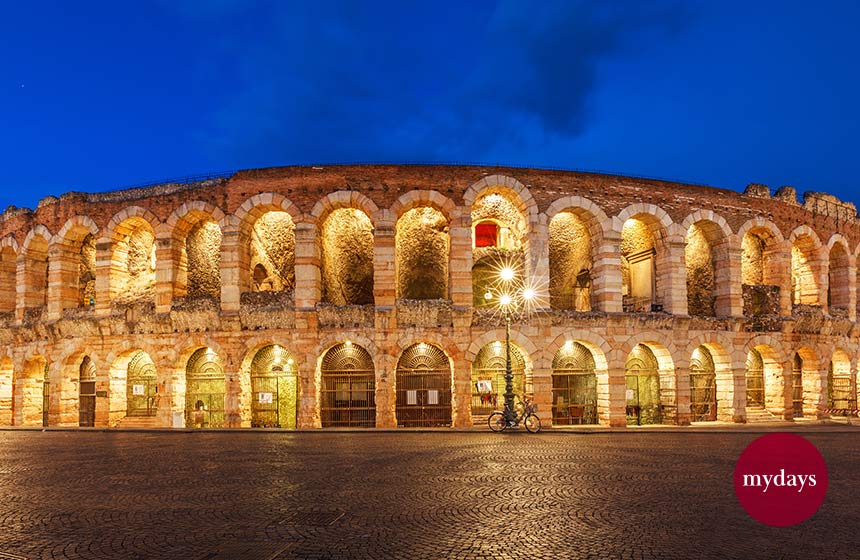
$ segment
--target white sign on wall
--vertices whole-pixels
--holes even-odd
[[[439,405],[439,391],[434,389],[431,390],[428,390],[427,395],[427,401],[428,405]]]
[[[145,394],[145,388],[143,384],[134,384],[133,386],[133,390],[132,392],[134,396],[141,396]]]
[[[626,399],[629,400],[633,400],[634,398],[634,390],[632,389],[627,389],[626,392]]]
[[[260,392],[258,395],[258,399],[259,403],[264,404],[273,404],[273,393],[269,392]]]
[[[417,391],[415,390],[408,390],[406,391],[407,401],[407,405],[417,405]]]

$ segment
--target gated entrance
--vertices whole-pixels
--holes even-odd
[[[255,354],[250,367],[252,399],[251,404],[252,417],[251,422],[252,427],[295,429],[297,412],[297,368],[294,360],[286,349],[278,345],[270,345],[261,349]]]
[[[87,356],[83,360],[80,367],[79,376],[79,426],[84,427],[93,427],[95,424],[96,386],[96,372],[95,367],[91,359]]]
[[[553,370],[552,377],[553,405],[552,412],[554,425],[597,424],[597,384],[594,359],[590,350],[579,342],[571,342],[564,345],[555,355],[552,366]]]
[[[717,417],[717,409],[715,363],[709,350],[702,345],[694,351],[691,359],[690,368],[691,414],[692,421],[715,421]]]
[[[850,371],[835,371],[834,364],[831,360],[828,376],[828,408],[833,409],[846,409],[853,410],[856,406],[856,399],[852,398]]]
[[[348,342],[332,347],[324,356],[321,366],[321,427],[374,427],[376,423],[375,392],[375,372],[372,358],[366,349]]]
[[[803,417],[803,376],[802,378],[803,362],[801,356],[797,353],[796,353],[793,360],[792,373],[792,396],[793,418]]]
[[[424,343],[419,343],[411,346],[405,350],[398,361],[396,373],[396,414],[398,426],[415,427],[450,426],[451,422],[451,390],[452,378],[449,360],[443,351],[435,346]]]
[[[474,425],[486,424],[488,415],[504,406],[506,354],[505,344],[499,340],[486,345],[478,352],[472,365],[472,398],[471,409]],[[520,349],[511,343],[510,352],[514,394],[521,398],[525,392],[525,361]]]
[[[746,366],[746,380],[747,406],[758,407],[765,407],[764,382],[764,363],[761,355],[756,349],[751,349],[748,355]]]
[[[127,367],[126,416],[131,417],[151,417],[156,415],[158,400],[155,365],[146,352],[138,351],[131,358]]]
[[[219,428],[224,426],[224,411],[225,381],[224,370],[219,358],[211,348],[200,348],[193,353],[187,364],[186,373],[186,426],[200,428]]]
[[[658,361],[652,351],[646,345],[640,344],[633,349],[628,357],[625,368],[626,388],[626,413],[628,425],[657,424],[662,421],[662,413],[661,409]]]

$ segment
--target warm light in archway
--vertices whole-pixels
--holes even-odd
[[[345,346],[347,347],[351,347],[352,345],[352,341],[348,340],[347,339],[344,343]]]
[[[513,269],[509,267],[506,267],[502,269],[500,273],[501,279],[505,281],[509,281],[513,279],[514,275],[514,273]]]
[[[535,296],[535,291],[531,288],[526,288],[523,292],[523,298],[528,301],[529,300],[533,299]]]
[[[507,294],[504,294],[500,297],[500,301],[501,305],[506,306],[510,305],[511,301],[511,296]]]

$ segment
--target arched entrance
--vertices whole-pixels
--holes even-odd
[[[138,351],[131,356],[127,368],[126,401],[126,417],[152,417],[156,416],[158,398],[155,365],[146,352]]]
[[[662,420],[660,393],[659,367],[657,358],[649,347],[643,344],[639,344],[630,352],[625,366],[626,392],[626,413],[628,425],[659,424]]]
[[[552,365],[553,425],[597,424],[597,384],[595,360],[591,352],[581,343],[569,341],[555,354]]]
[[[764,361],[760,353],[755,349],[750,349],[746,364],[746,383],[747,407],[765,407]]]
[[[376,422],[375,393],[375,372],[372,356],[363,348],[348,341],[328,349],[321,363],[321,401],[320,410],[322,427],[374,427]]]
[[[476,356],[472,365],[472,397],[471,410],[474,424],[478,425],[485,424],[490,414],[504,405],[506,356],[505,342],[496,341],[488,344],[481,349]],[[522,353],[517,346],[511,344],[510,351],[513,380],[513,391],[515,395],[522,396],[525,392],[525,361]]]
[[[408,347],[402,354],[397,364],[396,377],[396,414],[398,426],[416,427],[451,426],[451,392],[452,378],[450,364],[447,356],[439,347],[421,342]]]
[[[846,353],[838,350],[834,354],[830,363],[828,374],[828,408],[834,410],[852,410],[856,408],[856,399],[853,397],[851,389],[851,368],[850,359]]]
[[[691,421],[716,421],[717,415],[716,366],[712,355],[706,347],[701,346],[692,353],[690,365]]]
[[[252,417],[251,427],[296,429],[297,412],[297,386],[298,374],[295,361],[287,350],[279,345],[269,345],[261,349],[255,354],[250,368],[252,397],[251,406]]]
[[[96,385],[96,371],[95,366],[90,358],[86,356],[81,363],[79,373],[79,426],[84,427],[94,427],[95,423]]]
[[[219,357],[211,348],[200,348],[194,352],[187,362],[186,373],[186,426],[200,428],[216,428],[223,427],[224,423],[225,404],[224,400],[226,384],[223,366]]]

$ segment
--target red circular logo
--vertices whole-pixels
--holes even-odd
[[[734,473],[734,482],[736,494],[741,504],[750,516],[761,522],[771,526],[784,527],[801,523],[813,515],[824,501],[828,480],[825,461],[816,447],[803,437],[789,433],[773,433],[758,438],[748,445],[737,461]]]

